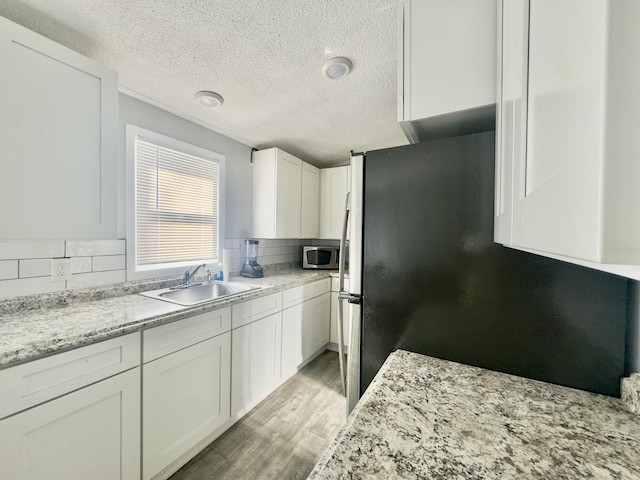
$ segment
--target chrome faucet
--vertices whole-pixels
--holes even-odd
[[[206,264],[202,263],[204,264],[198,265],[190,274],[189,269],[185,272],[183,281],[183,285],[190,285],[190,284],[193,279],[193,278],[199,270],[200,269],[206,266]]]

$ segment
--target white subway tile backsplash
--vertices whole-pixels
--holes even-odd
[[[71,270],[72,274],[89,273],[92,269],[92,257],[72,257],[71,260]]]
[[[0,241],[0,299],[20,296],[121,283],[126,281],[126,269],[125,240],[67,240],[35,241]],[[300,245],[312,244],[313,240],[277,239],[259,239],[259,247],[258,264],[269,265],[280,263],[300,263]],[[51,258],[71,257],[72,280],[67,281],[51,281]],[[238,239],[225,239],[224,247],[231,250],[231,271],[239,271],[245,261],[245,250],[244,238]]]
[[[270,265],[274,263],[273,261],[273,257],[271,256],[260,256],[262,257],[258,257],[257,262],[258,260],[258,264],[263,265]]]
[[[7,298],[19,296],[31,295],[61,291],[65,290],[65,281],[51,281],[51,276],[47,277],[24,278],[0,281],[0,298]]]
[[[281,248],[283,247],[265,247],[262,251],[262,255],[279,255],[281,252]]]
[[[18,277],[18,260],[4,260],[0,262],[0,280],[14,279]]]
[[[66,241],[66,257],[87,256],[118,255],[125,255],[126,249],[125,240],[88,240],[83,241]]]
[[[46,259],[25,259],[19,261],[19,278],[40,277],[51,277],[52,265],[52,261],[51,257]]]
[[[126,281],[126,270],[117,270],[115,271],[96,272],[73,275],[71,279],[67,281],[67,289],[74,289],[92,287],[118,283],[122,283]]]
[[[41,241],[30,241],[0,241],[0,260],[12,260],[46,258],[53,258],[64,257],[65,248],[65,244],[64,240]]]
[[[112,255],[108,256],[93,256],[93,266],[92,270],[95,272],[101,271],[122,270],[126,269],[126,259],[125,255]]]

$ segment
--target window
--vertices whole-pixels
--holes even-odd
[[[159,134],[128,125],[127,130],[129,174],[133,178],[128,202],[130,219],[128,230],[128,271],[131,279],[183,273],[186,268],[197,263],[219,263],[223,239],[221,230],[222,220],[221,186],[224,156]]]

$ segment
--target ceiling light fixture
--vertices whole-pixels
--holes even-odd
[[[214,108],[218,107],[222,105],[224,101],[223,97],[217,93],[210,91],[199,91],[194,96],[198,103],[205,107],[210,108]]]
[[[336,80],[345,77],[350,71],[352,67],[352,62],[348,59],[344,57],[336,57],[331,59],[325,63],[322,70],[324,75],[328,78],[332,80]]]

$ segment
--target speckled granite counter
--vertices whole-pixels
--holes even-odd
[[[299,267],[274,270],[261,279],[250,279],[232,276],[231,281],[264,286],[262,289],[192,307],[186,307],[138,295],[136,292],[168,287],[167,282],[143,282],[77,291],[17,298],[2,302],[0,309],[0,369],[48,355],[102,340],[222,307],[328,277],[330,272],[324,271],[304,270]]]
[[[309,477],[314,480],[327,479],[556,479],[594,478],[599,479],[640,479],[640,417],[624,409],[621,400],[397,350],[390,356],[348,419],[346,424]]]

